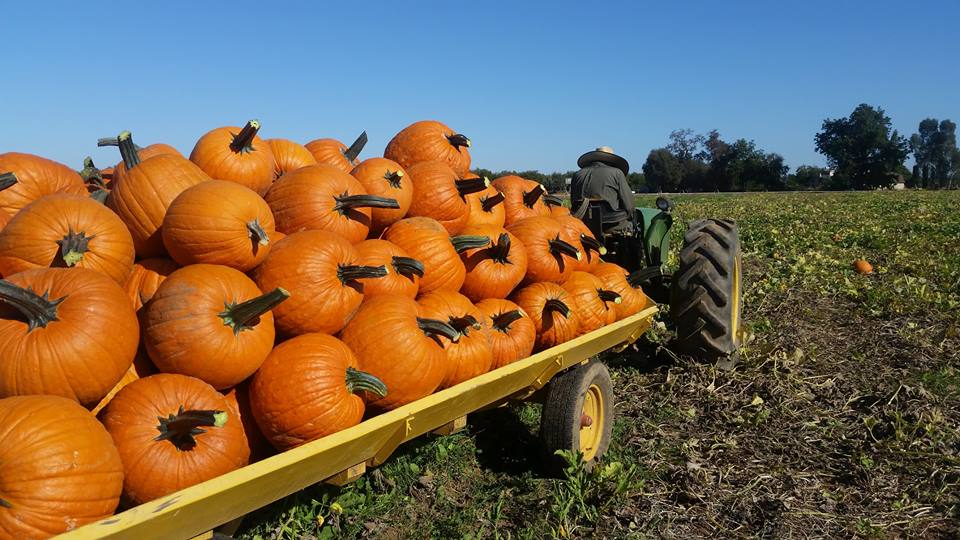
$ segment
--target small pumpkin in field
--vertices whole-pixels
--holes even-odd
[[[311,152],[302,145],[287,139],[266,139],[275,158],[275,177],[278,178],[284,174],[309,165],[316,165],[317,163]]]
[[[109,209],[87,196],[63,193],[57,193],[40,198],[22,209],[0,233],[0,275],[9,275],[31,268],[57,267],[84,268],[101,272],[121,285],[133,269],[134,247],[132,238],[125,224]]]
[[[600,279],[592,274],[575,270],[562,286],[570,295],[578,317],[578,334],[582,335],[617,321],[616,306],[622,302],[620,294],[610,289],[606,288]]]
[[[321,164],[298,169],[279,178],[266,194],[265,198],[274,215],[277,229],[287,234],[308,230],[323,230],[335,233],[355,244],[367,238],[371,224],[371,208],[399,208],[399,203],[394,199],[367,194],[362,185],[352,176],[331,165]]]
[[[399,164],[387,159],[377,157],[364,160],[349,173],[361,183],[368,194],[397,200],[398,208],[372,208],[370,230],[376,234],[391,224],[405,217],[409,211],[413,195],[413,185],[410,176]]]
[[[106,276],[92,270],[82,269],[43,268],[26,270],[0,280],[0,356],[0,397],[31,394],[47,394],[64,396],[86,405],[95,404],[105,396],[127,371],[135,356],[139,339],[138,321],[133,309],[120,286]]]
[[[520,240],[527,252],[528,260],[527,274],[524,279],[524,284],[548,281],[559,283],[566,280],[583,258],[583,254],[575,245],[579,239],[575,237],[555,219],[550,217],[530,217],[508,226],[507,230]]]
[[[480,191],[466,195],[466,201],[469,207],[467,220],[464,229],[487,226],[503,228],[505,223],[504,195],[491,185]]]
[[[437,161],[426,161],[411,165],[408,169],[413,181],[413,196],[408,215],[433,218],[442,224],[451,235],[459,234],[468,220],[469,205],[466,200],[466,195],[484,190],[489,186],[489,181],[482,178],[460,178],[456,172],[445,163]]]
[[[163,257],[144,259],[134,263],[133,268],[124,283],[124,289],[135,310],[138,311],[152,298],[160,284],[174,271],[180,267],[174,261]]]
[[[454,340],[459,338],[458,332],[444,321],[429,319],[422,316],[422,309],[414,300],[397,295],[382,295],[365,301],[340,334],[340,338],[356,356],[359,370],[372,375],[386,385],[388,392],[384,398],[368,393],[364,394],[367,405],[379,411],[393,409],[431,394],[440,384],[446,374],[447,356],[439,340],[439,335]]]
[[[439,388],[448,388],[489,371],[493,362],[493,353],[490,334],[490,329],[482,312],[464,296],[456,292],[442,290],[422,295],[417,301],[424,317],[444,321],[459,333],[455,341],[442,335],[438,337],[447,353],[447,362],[446,373]]]
[[[576,270],[589,271],[594,267],[601,262],[600,256],[607,254],[606,249],[584,222],[577,218],[570,215],[563,216],[553,217],[559,223],[567,230],[567,238],[573,238],[577,240],[572,244],[580,250],[584,257],[578,262]]]
[[[510,300],[494,298],[490,298],[477,302],[476,307],[484,314],[491,329],[490,334],[494,360],[491,369],[496,369],[531,355],[536,339],[536,330],[533,323],[523,310]]]
[[[119,454],[108,433],[92,414],[74,402],[63,397],[44,395],[29,395],[0,399],[0,492],[0,537],[12,539],[45,539],[109,517],[118,506],[123,484],[123,468]]]
[[[265,194],[274,180],[276,167],[275,159],[269,144],[262,140],[257,134],[260,128],[260,122],[251,119],[243,128],[235,127],[222,127],[209,131],[198,140],[190,155],[190,160],[212,178],[239,183],[251,189],[261,195]]]
[[[276,287],[263,294],[253,281],[238,270],[218,265],[194,264],[175,271],[161,283],[145,311],[143,318],[143,343],[153,363],[163,372],[183,374],[198,378],[218,389],[230,388],[253,374],[272,349],[275,337],[272,310],[283,302],[291,295],[286,290]]]
[[[277,449],[283,451],[326,436],[358,424],[363,418],[365,405],[359,394],[366,391],[381,399],[387,395],[388,389],[379,379],[357,369],[358,362],[352,351],[340,339],[324,334],[312,333],[295,337],[277,346],[254,376],[250,388],[251,407],[261,431]]]
[[[383,266],[386,270],[386,275],[379,278],[358,280],[363,286],[364,299],[386,294],[398,294],[412,299],[416,298],[419,288],[419,283],[424,273],[424,265],[419,261],[407,256],[406,252],[396,245],[385,240],[377,239],[372,239],[361,242],[355,246],[358,253],[357,264],[374,267]]]
[[[134,381],[119,391],[103,412],[103,423],[112,438],[122,460],[124,470],[123,487],[124,495],[137,505],[147,502],[243,467],[249,462],[249,450],[241,422],[232,414],[228,400],[211,386],[198,379],[182,375],[161,373]]]
[[[504,194],[505,223],[507,227],[517,222],[530,217],[549,216],[551,212],[543,200],[543,196],[547,193],[545,188],[538,182],[513,175],[507,175],[493,180],[492,186]]]
[[[305,148],[313,155],[318,164],[324,164],[333,166],[344,172],[348,173],[359,164],[358,157],[367,142],[366,132],[362,132],[349,148],[337,139],[327,138],[316,139],[305,144]]]
[[[471,160],[469,150],[471,142],[466,136],[455,132],[445,125],[437,121],[420,121],[407,126],[390,140],[384,152],[384,157],[392,160],[407,168],[424,161],[441,161],[450,166],[461,178],[469,172]]]
[[[872,264],[865,260],[861,259],[854,260],[853,266],[854,270],[859,274],[869,274],[873,273],[874,269]]]
[[[464,250],[460,255],[466,270],[466,276],[460,292],[472,301],[476,302],[486,298],[505,298],[525,277],[528,263],[526,250],[520,241],[505,229],[492,227],[479,227],[463,230],[465,235],[492,238],[491,244],[484,247]]]
[[[171,258],[181,265],[204,263],[224,265],[246,272],[261,263],[270,252],[271,236],[274,232],[274,219],[268,204],[252,190],[236,183],[219,180],[211,180],[186,189],[171,203],[163,220],[162,231],[163,242]]]
[[[489,237],[460,236],[451,238],[444,227],[434,219],[423,217],[410,217],[396,222],[385,231],[382,238],[395,244],[424,265],[424,273],[420,281],[420,292],[425,293],[443,289],[454,291],[460,290],[466,277],[466,268],[457,253],[472,248],[480,248],[490,243]]]
[[[82,178],[77,172],[62,164],[36,155],[13,152],[0,154],[0,213],[12,218],[18,211],[33,201],[47,195],[61,192],[84,195],[88,192]]]
[[[530,319],[534,324],[536,332],[535,350],[544,350],[575,338],[579,331],[579,319],[578,314],[574,309],[573,299],[559,284],[548,282],[541,282],[528,285],[515,292],[510,299],[529,315]]]
[[[601,262],[592,269],[591,273],[598,277],[603,282],[604,288],[611,290],[619,294],[622,302],[614,305],[618,321],[637,313],[653,303],[642,290],[639,284],[633,280],[627,271],[614,263]]]

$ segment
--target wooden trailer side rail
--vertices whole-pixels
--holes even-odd
[[[599,353],[636,340],[647,330],[657,309],[652,305],[638,314],[555,347],[421,399],[415,402],[364,421],[358,425],[175,493],[130,509],[99,522],[90,524],[59,536],[65,540],[82,540],[98,538],[146,540],[150,539],[191,538],[321,481],[342,484],[362,474],[367,465],[377,466],[384,461],[404,442],[442,427],[484,407],[510,399],[523,399],[542,387],[558,372],[589,359]]]

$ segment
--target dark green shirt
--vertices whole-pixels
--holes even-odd
[[[600,199],[606,203],[607,208],[604,208],[604,223],[616,223],[628,221],[633,214],[635,206],[634,197],[624,174],[620,169],[600,162],[594,162],[587,165],[576,173],[571,180],[571,203],[572,209],[577,210],[583,199]]]

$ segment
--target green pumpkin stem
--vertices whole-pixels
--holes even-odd
[[[369,392],[381,398],[387,396],[387,387],[380,379],[368,373],[356,369],[349,366],[346,370],[346,386],[349,392],[354,393],[361,391]]]
[[[585,234],[580,234],[580,242],[587,252],[588,259],[590,257],[589,252],[594,251],[601,255],[607,255],[607,250],[600,241],[593,237]]]
[[[358,195],[349,195],[345,192],[343,195],[335,197],[336,204],[333,209],[342,215],[346,215],[350,209],[357,208],[383,208],[396,209],[400,208],[398,201],[392,198],[364,194]]]
[[[451,144],[459,150],[460,147],[471,147],[471,142],[469,138],[462,134],[456,134],[446,137]]]
[[[525,316],[521,310],[517,309],[505,312],[496,315],[492,320],[494,329],[504,333],[508,332],[511,324]]]
[[[416,275],[422,278],[425,272],[425,268],[422,262],[414,258],[394,256],[392,259],[392,265],[397,273],[412,279],[412,276]]]
[[[487,212],[491,212],[497,205],[502,204],[505,199],[503,193],[498,191],[495,195],[487,196],[481,198],[481,203],[483,211]]]
[[[348,265],[340,265],[338,268],[338,278],[343,284],[360,279],[373,278],[379,278],[387,275],[387,270],[384,265],[376,266]]]
[[[13,505],[7,501],[1,498],[0,499],[0,507],[5,508],[13,508]]]
[[[563,240],[559,239],[559,235],[557,238],[549,241],[549,247],[551,252],[558,256],[561,254],[566,255],[579,261],[582,260],[582,254],[580,250],[571,244]]]
[[[115,146],[113,147],[119,146],[119,137],[109,137],[107,138],[102,138],[98,139],[97,144],[98,147]],[[134,143],[134,146],[139,153],[143,148],[135,144]]]
[[[355,162],[360,153],[365,146],[368,140],[366,132],[364,130],[350,146],[350,147],[343,151],[343,155],[351,164]]]
[[[30,289],[20,287],[6,280],[0,280],[0,301],[7,304],[22,314],[28,323],[28,332],[36,328],[46,327],[50,322],[58,320],[57,307],[66,297],[50,300],[47,291],[41,296]]]
[[[89,249],[89,241],[94,237],[88,237],[82,232],[77,233],[70,229],[66,236],[56,242],[60,245],[59,257],[67,267],[73,267],[84,259],[84,255]]]
[[[124,163],[128,170],[132,169],[141,163],[138,147],[133,142],[131,131],[124,131],[117,137],[119,149]]]
[[[176,414],[171,414],[166,418],[158,417],[159,424],[157,428],[160,433],[154,440],[158,441],[169,440],[181,451],[189,451],[197,445],[195,436],[206,432],[205,427],[213,427],[220,428],[224,426],[228,420],[228,412],[219,410],[187,410],[181,405]]]
[[[246,153],[254,150],[252,144],[261,126],[258,120],[249,120],[239,133],[235,135],[230,145],[230,149],[234,152],[239,153]]]
[[[248,235],[251,239],[256,241],[260,245],[267,246],[270,242],[269,236],[259,223],[258,219],[255,219],[247,223]]]
[[[278,287],[272,291],[252,299],[239,303],[225,303],[225,309],[219,315],[223,321],[224,325],[232,327],[235,336],[245,329],[251,329],[258,323],[261,316],[289,298],[290,293],[284,289]]]
[[[0,192],[15,185],[18,181],[16,174],[12,172],[8,172],[4,173],[0,173]]]
[[[439,320],[422,318],[417,317],[418,327],[427,335],[433,337],[439,335],[447,338],[455,343],[459,341],[461,334],[454,327],[447,323]]]
[[[537,201],[541,198],[540,197],[546,194],[545,188],[539,183],[535,188],[528,192],[523,192],[523,202],[527,207],[532,209]]]
[[[558,299],[551,299],[546,301],[544,308],[544,313],[555,312],[559,313],[565,318],[569,318],[571,310],[562,300]]]
[[[551,206],[563,206],[563,200],[559,197],[555,195],[547,194],[543,194],[543,201],[546,205]]]
[[[643,282],[650,277],[644,275],[644,270],[642,269],[635,272],[626,275],[626,281],[631,287],[636,289],[640,289]]]
[[[604,302],[612,302],[616,304],[620,304],[622,302],[622,298],[620,294],[612,290],[598,289],[597,292],[600,299]]]
[[[102,176],[99,169],[95,166],[91,157],[88,156],[84,158],[83,167],[79,172],[84,181],[88,183],[92,182],[102,186]]]
[[[394,171],[388,171],[384,175],[384,179],[386,179],[388,183],[392,188],[397,189],[401,189],[401,181],[404,176],[404,172],[400,170]]]
[[[452,237],[450,240],[457,252],[460,253],[468,249],[479,248],[487,246],[490,242],[490,238],[486,236],[479,236],[463,235]]]
[[[511,246],[510,236],[506,233],[501,233],[498,238],[496,243],[493,244],[486,250],[492,260],[501,264],[510,264],[509,257]]]
[[[472,315],[466,314],[461,317],[450,317],[449,324],[462,335],[468,335],[470,328],[478,330],[482,328],[482,324]]]
[[[465,195],[482,191],[489,187],[490,183],[489,179],[485,178],[472,178],[468,179],[460,179],[456,180],[456,187],[461,197],[464,197]]]

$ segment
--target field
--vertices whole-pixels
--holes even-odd
[[[572,466],[566,479],[548,479],[538,467],[538,406],[530,404],[473,415],[466,433],[427,439],[403,446],[386,465],[344,488],[316,486],[248,516],[239,534],[243,538],[423,538],[868,537],[956,537],[960,532],[960,191],[682,196],[675,199],[680,222],[710,216],[737,220],[744,248],[746,343],[736,368],[699,364],[671,353],[669,327],[659,323],[631,353],[608,359],[618,400],[614,442],[602,465],[589,474]],[[876,273],[864,277],[851,271],[851,262],[860,256],[874,263]],[[675,249],[683,235],[679,227],[674,230]]]

